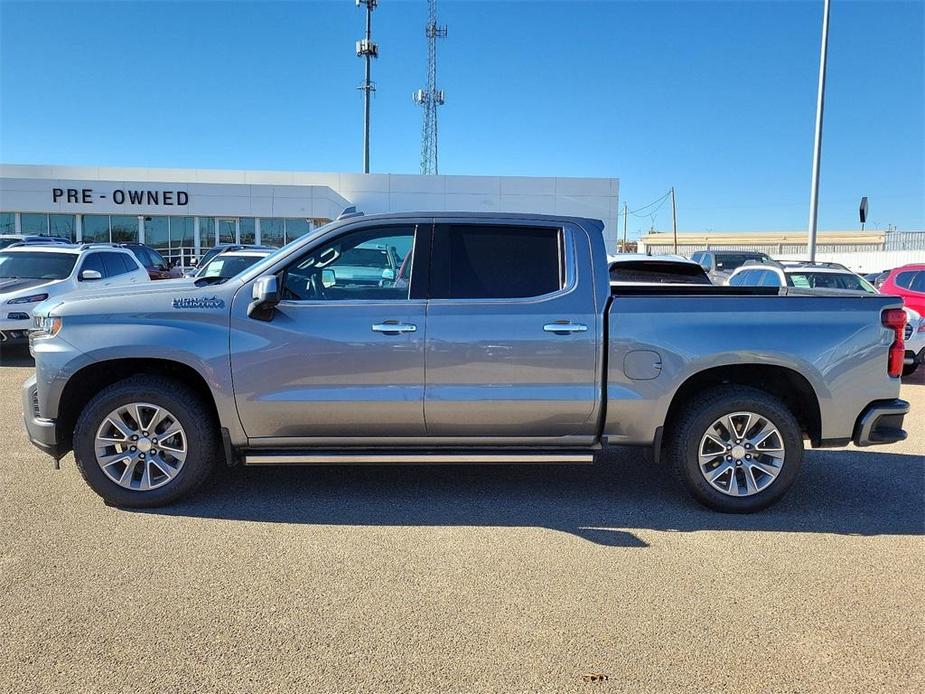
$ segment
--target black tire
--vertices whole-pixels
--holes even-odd
[[[731,513],[750,513],[766,508],[781,498],[793,483],[799,471],[803,454],[803,443],[801,430],[792,412],[776,397],[758,389],[745,386],[726,385],[713,388],[688,402],[669,425],[666,435],[666,452],[668,461],[681,484],[697,501],[717,511]],[[701,440],[711,425],[723,415],[742,411],[752,412],[768,419],[780,432],[784,453],[784,461],[776,478],[765,488],[750,496],[731,496],[716,489],[706,480],[699,467],[699,448]]]
[[[902,376],[904,377],[912,375],[918,368],[918,363],[912,363],[914,364],[903,365]]]
[[[153,508],[167,505],[192,492],[204,482],[215,467],[222,446],[219,434],[219,426],[211,409],[196,392],[176,380],[153,375],[137,375],[116,383],[104,389],[90,400],[79,417],[74,430],[73,447],[77,466],[88,485],[109,505],[127,508]],[[114,409],[132,402],[144,402],[163,407],[173,414],[186,432],[187,457],[175,477],[163,486],[144,491],[126,489],[109,478],[97,462],[94,442],[97,432],[103,421]]]

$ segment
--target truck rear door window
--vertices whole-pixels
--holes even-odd
[[[480,299],[529,298],[551,293],[563,287],[562,231],[555,228],[481,225],[442,225],[437,228],[432,255],[431,298]]]

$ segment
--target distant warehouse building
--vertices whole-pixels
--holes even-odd
[[[841,263],[860,272],[875,272],[914,262],[925,262],[925,231],[822,231],[817,234],[817,259]],[[685,232],[677,234],[677,252],[675,248],[674,235],[670,232],[649,232],[639,240],[639,252],[657,254],[677,253],[688,256],[699,250],[743,250],[762,251],[776,258],[801,258],[807,256],[807,231],[786,232]]]
[[[19,233],[64,236],[76,242],[144,242],[171,258],[184,260],[220,243],[281,245],[338,216],[345,207],[353,205],[365,213],[407,211],[471,211],[543,213],[603,219],[608,249],[615,246],[619,183],[617,178],[522,177],[283,172],[267,171],[0,165],[0,234]]]

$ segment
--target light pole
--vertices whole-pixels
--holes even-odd
[[[815,126],[810,208],[808,228],[808,253],[810,262],[815,261],[816,253],[817,222],[818,214],[818,195],[823,121],[827,52],[830,0],[824,0],[821,45],[818,82],[817,102]]]

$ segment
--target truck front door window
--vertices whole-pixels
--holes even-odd
[[[413,252],[414,226],[379,227],[346,234],[321,245],[301,257],[286,269],[282,283],[284,300],[303,301],[386,300],[405,300],[409,299],[411,262]]]

